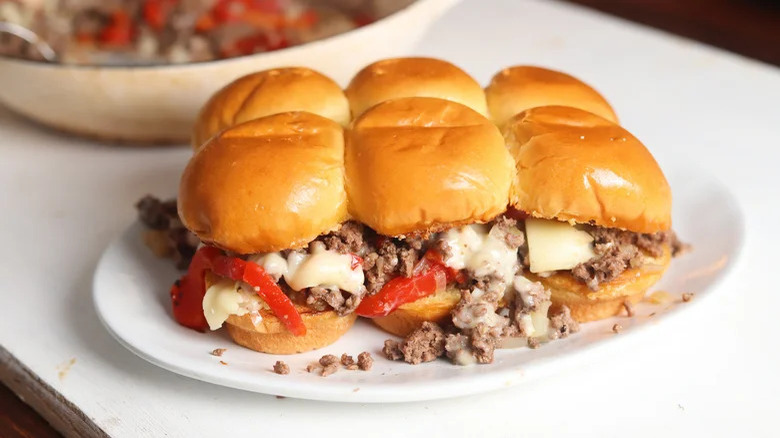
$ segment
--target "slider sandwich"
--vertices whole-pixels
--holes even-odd
[[[520,227],[524,229],[527,243],[521,249],[523,269],[530,280],[537,281],[550,291],[554,308],[567,307],[574,319],[581,322],[601,319],[615,315],[626,306],[640,301],[647,290],[660,279],[670,262],[670,256],[678,254],[684,247],[671,229],[671,190],[658,164],[642,143],[617,123],[617,116],[605,99],[591,87],[578,79],[557,71],[527,66],[505,68],[495,75],[486,89],[489,110],[495,122],[501,127],[516,168],[510,204]]]
[[[551,337],[562,337],[577,326],[560,311],[549,318],[550,294],[539,284],[524,277],[519,249],[525,244],[524,236],[515,219],[505,214],[515,173],[514,163],[496,125],[487,118],[485,94],[477,82],[452,64],[424,58],[402,58],[375,63],[357,74],[345,91],[357,118],[347,134],[346,163],[350,214],[380,236],[376,244],[382,271],[367,273],[368,294],[356,311],[390,333],[409,338],[403,345],[387,344],[386,355],[416,364],[445,354],[457,363],[492,362],[494,349],[512,337],[534,345]]]
[[[288,354],[319,348],[335,341],[352,326],[357,316],[353,311],[365,293],[362,259],[338,236],[348,215],[344,182],[344,134],[341,124],[349,119],[349,110],[344,92],[329,79],[310,69],[295,68],[270,70],[239,79],[216,94],[201,112],[195,130],[196,150],[182,175],[177,206],[183,224],[203,242],[184,277],[172,288],[173,314],[180,324],[202,331],[225,326],[231,337],[239,344],[264,353]],[[295,90],[295,94],[285,96],[284,91]]]
[[[491,363],[495,348],[520,345],[536,346],[578,330],[576,323],[615,315],[626,302],[635,302],[660,278],[679,245],[670,229],[671,194],[663,174],[645,146],[618,125],[613,110],[601,95],[579,79],[551,70],[521,66],[500,71],[485,90],[463,70],[445,61],[428,58],[398,58],[376,62],[359,71],[344,92],[327,77],[305,68],[273,69],[241,78],[216,93],[201,112],[192,138],[195,151],[181,179],[178,208],[182,223],[202,241],[185,276],[171,290],[175,319],[184,326],[203,331],[223,326],[238,344],[266,353],[287,354],[319,348],[334,342],[350,328],[359,314],[386,331],[405,338],[404,342],[387,341],[385,355],[415,364],[445,355],[458,364]]]
[[[640,301],[648,288],[659,280],[669,265],[670,257],[682,248],[671,229],[671,191],[662,171],[648,150],[628,131],[597,115],[571,107],[549,106],[527,110],[507,121],[504,134],[516,165],[516,178],[511,197],[511,206],[527,218],[523,221],[528,246],[523,260],[528,279],[539,282],[551,291],[553,304],[567,306],[577,321],[591,321],[615,315],[627,305]]]

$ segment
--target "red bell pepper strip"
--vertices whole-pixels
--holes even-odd
[[[144,19],[150,27],[158,31],[163,29],[171,12],[179,0],[144,0],[142,12]]]
[[[206,271],[210,270],[212,265],[211,260],[219,254],[219,250],[212,247],[203,247],[195,253],[186,273],[182,278],[173,285],[170,292],[174,318],[181,325],[200,331],[205,331],[209,328],[204,315],[202,304],[203,298],[206,292],[205,287],[205,277]]]
[[[284,294],[282,290],[269,274],[267,274],[263,268],[254,263],[248,262],[243,276],[243,280],[254,288],[258,294],[269,306],[274,314],[291,333],[296,336],[302,336],[306,334],[306,328],[299,313],[288,296]]]
[[[276,282],[259,265],[234,257],[224,256],[214,247],[203,247],[196,252],[187,273],[179,282],[172,287],[171,294],[175,319],[182,325],[204,332],[208,327],[207,323],[203,314],[202,301],[205,294],[205,273],[208,269],[220,276],[229,278],[235,281],[242,281],[250,285],[287,329],[296,336],[306,335],[306,328],[299,313],[290,299],[283,292]]]
[[[434,251],[428,251],[423,258],[415,267],[412,277],[397,277],[385,284],[379,292],[374,295],[364,298],[356,310],[357,315],[373,318],[387,315],[402,305],[428,296],[445,287],[447,282],[457,278],[458,272],[444,265],[439,254]]]
[[[306,335],[306,328],[299,313],[290,299],[281,289],[271,276],[267,274],[263,268],[255,263],[242,260],[238,258],[219,255],[212,260],[212,269],[215,274],[237,281],[242,281],[250,285],[255,291],[271,309],[272,313],[277,317],[288,330],[296,336]]]
[[[126,12],[119,10],[121,11],[114,12],[111,18],[111,22],[101,31],[99,39],[101,43],[112,46],[127,46],[132,42],[133,30],[132,20]]]

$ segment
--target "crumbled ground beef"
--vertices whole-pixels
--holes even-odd
[[[404,356],[400,349],[402,343],[391,339],[387,339],[389,340],[385,340],[384,345],[382,352],[387,359],[395,361],[398,360],[403,360]]]
[[[514,301],[511,304],[510,328],[514,328],[518,336],[527,337],[532,334],[528,332],[533,330],[533,326],[528,322],[532,312],[539,311],[545,304],[549,305],[551,293],[539,282],[521,281],[524,279],[516,279],[514,283],[514,287],[516,294]],[[513,335],[505,331],[504,335]],[[534,333],[533,336],[539,336]]]
[[[402,360],[414,365],[424,362],[432,361],[444,354],[445,334],[438,324],[430,322],[424,322],[422,326],[408,335],[402,343],[390,340],[385,341],[385,348],[382,350],[387,358],[393,360]]]
[[[196,235],[185,228],[180,221],[177,210],[176,200],[162,201],[155,197],[147,195],[136,203],[139,220],[147,227],[155,231],[153,242],[147,239],[147,244],[156,254],[172,257],[178,269],[186,269],[189,265],[192,258],[200,242]]]
[[[495,327],[491,327],[483,323],[479,323],[475,328],[463,330],[459,333],[448,334],[445,343],[445,349],[447,357],[451,359],[453,363],[460,365],[467,365],[473,363],[492,363],[495,351],[503,332]]]
[[[186,269],[189,265],[195,253],[200,242],[199,238],[193,233],[182,226],[178,226],[169,230],[168,234],[168,238],[173,247],[173,259],[178,269]]]
[[[500,333],[497,333],[493,328],[481,323],[470,333],[471,348],[478,363],[492,363],[495,349],[498,344]]]
[[[281,375],[285,375],[289,374],[290,370],[289,366],[284,362],[282,361],[278,361],[274,364],[273,368],[274,372]]]
[[[138,211],[138,216],[140,221],[149,228],[159,230],[166,230],[170,228],[172,221],[178,221],[177,202],[175,199],[164,201],[150,195],[146,195],[134,205]]]
[[[503,279],[495,276],[488,277],[484,277],[473,279],[471,281],[471,288],[478,288],[486,293],[485,299],[497,302],[504,293],[507,286]]]
[[[306,297],[306,304],[318,311],[323,311],[329,308],[333,308],[339,315],[343,316],[352,313],[360,303],[362,299],[363,294],[352,294],[336,288],[313,287],[308,290]]]
[[[338,359],[335,355],[329,354],[325,355],[323,355],[318,361],[320,365],[324,367],[332,364],[336,364],[340,362],[339,357]]]
[[[343,353],[341,357],[340,362],[342,365],[348,369],[350,369],[350,366],[356,366],[356,363],[354,359],[351,355],[347,355],[346,353]]]
[[[579,324],[572,318],[570,309],[566,306],[561,306],[560,308],[550,313],[550,332],[548,336],[552,339],[561,339],[566,337],[570,334],[575,333],[579,331]]]
[[[376,249],[371,249],[364,257],[364,270],[367,290],[369,295],[377,293],[387,281],[399,276],[411,277],[414,266],[420,258],[424,251],[424,239],[415,237],[409,237],[404,239],[388,238],[380,238]]]
[[[338,371],[338,364],[330,364],[332,365],[325,366],[322,368],[321,375],[322,377],[326,377]]]
[[[462,291],[460,300],[452,311],[452,321],[455,327],[463,330],[472,329],[481,323],[489,326],[502,328],[508,325],[508,320],[500,315],[496,313],[498,306],[499,299],[503,296],[503,285],[501,291],[488,291],[481,289],[478,285],[474,285],[471,290],[466,290]]]
[[[452,322],[458,332],[447,336],[445,344],[445,350],[448,356],[454,363],[464,365],[475,362],[482,363],[491,363],[493,359],[493,354],[500,338],[517,334],[517,330],[510,326],[510,320],[497,311],[499,299],[504,293],[484,292],[474,286],[471,291],[463,291],[461,299],[452,312]]]
[[[642,250],[654,257],[659,257],[663,255],[664,251],[664,245],[671,244],[669,233],[660,232],[660,233],[647,234],[629,233],[631,237],[630,243],[632,243]]]
[[[322,368],[321,374],[324,378],[334,373],[338,370],[339,365],[340,361],[335,355],[329,354],[323,356],[319,359],[319,363]]]
[[[687,247],[678,240],[675,233],[671,231],[649,234],[635,233],[623,230],[600,227],[590,226],[586,230],[594,237],[594,250],[596,257],[584,263],[578,265],[571,271],[574,278],[584,283],[592,290],[598,290],[600,284],[611,281],[628,269],[640,267],[643,262],[643,253],[653,257],[662,256],[666,245],[670,246],[673,255],[682,253]]]
[[[366,227],[358,222],[352,221],[348,221],[341,225],[339,229],[323,236],[318,239],[323,242],[328,250],[332,250],[344,254],[354,254],[363,257],[368,252],[369,248],[365,238],[367,231]]]
[[[364,351],[358,355],[358,368],[364,371],[368,371],[372,368],[374,360],[370,353]]]
[[[617,277],[626,270],[630,268],[639,267],[642,262],[642,255],[636,247],[632,245],[623,245],[621,246],[616,246],[602,252],[592,259],[585,263],[581,263],[573,268],[571,272],[574,278],[584,283],[592,290],[598,290],[601,283],[605,283],[610,281]]]
[[[525,242],[525,237],[523,232],[518,229],[516,220],[505,216],[501,216],[495,220],[495,226],[497,226],[504,236],[504,239],[508,247],[512,249],[519,249]]]

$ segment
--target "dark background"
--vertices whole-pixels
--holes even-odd
[[[780,66],[780,0],[563,0],[567,2],[578,4],[715,46],[749,57]]]
[[[780,66],[780,0],[562,0],[584,6],[686,37],[768,63]],[[16,437],[55,437],[60,436],[47,423],[4,386],[0,384],[0,436],[9,438]]]

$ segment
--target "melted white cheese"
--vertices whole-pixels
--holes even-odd
[[[530,291],[537,283],[532,282],[522,275],[514,276],[513,285],[517,294],[516,299],[520,299],[526,307],[530,307],[537,305],[537,310],[521,317],[520,323],[523,325],[523,331],[528,337],[539,338],[546,338],[549,326],[548,311],[551,303],[549,299],[536,303]]]
[[[476,358],[473,353],[466,349],[461,349],[456,351],[452,360],[456,365],[466,366],[470,366],[476,364],[477,362]]]
[[[242,306],[245,300],[241,293],[239,293],[235,282],[228,279],[221,279],[209,287],[204,296],[202,303],[205,318],[211,330],[216,330],[220,328],[230,314],[241,315],[247,314],[248,310]]]
[[[587,232],[578,229],[565,222],[532,218],[528,218],[525,222],[529,250],[530,272],[537,273],[551,271],[572,269],[579,264],[587,261],[595,256],[592,245],[593,239]]]
[[[502,279],[505,284],[511,284],[512,278],[517,269],[518,263],[517,251],[507,246],[504,239],[495,227],[490,232],[487,225],[470,225],[451,229],[442,234],[440,238],[449,246],[450,254],[443,262],[448,266],[455,269],[466,269],[476,277],[496,276]]]
[[[525,277],[521,275],[516,275],[513,280],[513,285],[520,299],[521,299],[525,306],[530,307],[534,306],[534,300],[529,291],[529,290],[533,283]]]
[[[261,266],[277,283],[287,271],[287,260],[277,252],[255,255],[248,257],[249,261],[253,262]]]
[[[350,293],[359,293],[364,286],[364,273],[361,266],[356,266],[353,270],[353,259],[351,255],[343,254],[325,249],[323,245],[313,245],[312,253],[291,252],[286,260],[278,253],[259,254],[250,256],[249,260],[258,264],[268,273],[278,281],[282,276],[290,288],[296,291],[317,286],[331,288],[337,288]]]

